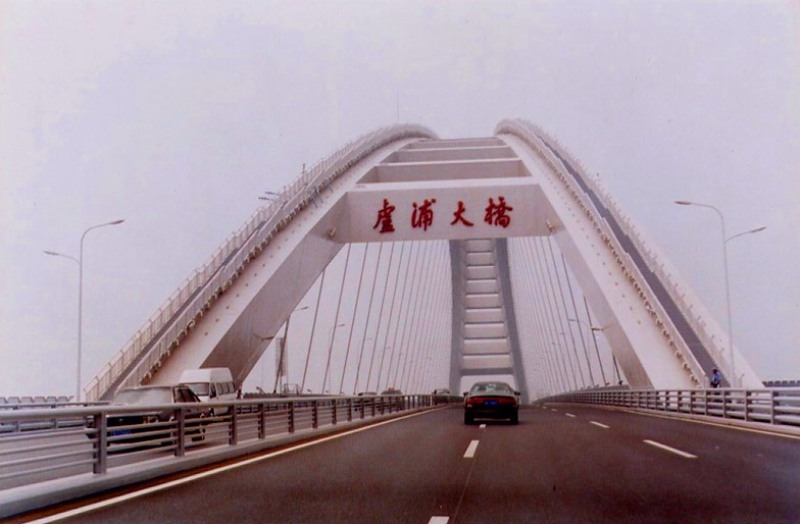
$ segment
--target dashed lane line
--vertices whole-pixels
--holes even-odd
[[[449,517],[445,516],[432,516],[428,523],[429,524],[448,524],[449,520]]]
[[[481,424],[479,427],[479,429],[484,429],[486,428],[486,424],[484,423],[485,424]]]
[[[566,416],[572,418],[576,418],[576,415],[570,413],[566,413]]]
[[[644,440],[645,443],[658,448],[680,456],[686,458],[692,459],[697,458],[697,456],[681,450],[665,445],[655,441],[649,440]]]
[[[476,451],[478,446],[479,440],[472,440],[468,446],[468,447],[464,455],[464,458],[474,458]]]
[[[610,426],[594,421],[590,421],[590,423],[596,426],[600,427],[604,429],[609,429],[610,427]]]

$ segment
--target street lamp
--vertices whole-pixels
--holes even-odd
[[[282,371],[284,366],[284,360],[286,357],[285,350],[288,346],[288,332],[291,315],[295,312],[308,309],[308,306],[303,306],[292,311],[289,315],[286,322],[285,327],[283,340],[279,349],[280,353],[278,364],[276,368],[275,381],[273,389],[273,394],[277,393],[277,387],[279,379],[282,375]]]
[[[263,196],[258,196],[258,200],[274,201],[280,198],[281,194],[276,192],[270,191],[265,191]]]
[[[726,309],[728,328],[732,382],[732,386],[737,387],[739,381],[735,371],[735,360],[733,342],[733,336],[729,278],[727,249],[727,245],[730,240],[748,234],[757,233],[766,229],[766,226],[755,228],[727,237],[726,233],[724,217],[722,213],[719,209],[712,205],[681,200],[673,202],[676,204],[684,206],[694,206],[707,208],[712,210],[718,215],[721,224],[722,240],[726,301]]]
[[[53,256],[59,256],[73,260],[78,264],[79,270],[78,310],[78,329],[77,352],[77,369],[76,392],[76,402],[81,402],[81,378],[82,356],[82,315],[83,259],[84,240],[87,234],[92,230],[108,226],[118,225],[124,222],[124,218],[105,223],[100,224],[87,228],[83,233],[80,240],[80,249],[78,258],[52,251],[44,251],[45,254]]]

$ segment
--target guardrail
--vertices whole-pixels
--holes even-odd
[[[800,389],[777,388],[754,390],[726,389],[660,390],[622,390],[577,392],[545,398],[537,402],[562,402],[634,408],[656,411],[708,416],[751,422],[758,422],[777,425],[800,427]]]
[[[352,397],[299,397],[295,398],[240,400],[233,402],[190,403],[148,406],[97,406],[78,408],[11,410],[0,412],[0,490],[87,473],[103,474],[114,468],[156,458],[183,457],[196,451],[205,451],[305,431],[312,437],[315,430],[364,419],[462,401],[460,397],[424,395],[384,395]]]

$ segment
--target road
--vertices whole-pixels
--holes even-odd
[[[405,418],[301,448],[198,479],[175,480],[177,485],[142,495],[129,491],[133,498],[66,519],[70,523],[112,522],[117,523],[211,522],[246,523],[446,523],[703,522],[800,522],[800,440],[658,417],[572,406],[522,410],[519,425],[464,426],[462,410],[453,408]],[[104,503],[110,496],[90,501]]]

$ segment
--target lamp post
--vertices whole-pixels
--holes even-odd
[[[292,311],[289,315],[286,322],[285,327],[283,340],[279,349],[280,353],[275,375],[275,381],[273,389],[273,394],[277,393],[277,387],[279,379],[282,375],[282,371],[284,366],[284,360],[286,357],[285,351],[288,346],[288,332],[291,315],[295,312],[308,309],[308,306],[303,306]]]
[[[83,233],[80,240],[80,249],[78,258],[52,251],[43,251],[47,255],[64,257],[74,261],[78,264],[79,269],[78,298],[78,326],[77,349],[77,367],[76,394],[75,398],[76,402],[81,402],[81,379],[82,357],[82,309],[83,265],[83,259],[84,241],[87,234],[92,230],[108,226],[119,225],[125,221],[121,219],[105,223],[100,224],[87,228]]]
[[[733,344],[733,336],[729,276],[727,249],[727,245],[730,240],[745,235],[759,232],[765,230],[767,226],[763,226],[745,231],[731,236],[726,236],[726,231],[724,217],[721,211],[716,207],[712,205],[681,200],[673,202],[676,204],[684,206],[694,206],[707,208],[712,210],[716,213],[720,220],[722,237],[722,247],[724,271],[727,322],[728,328],[731,369],[731,386],[738,387],[740,381],[736,375],[735,366],[735,356]]]

